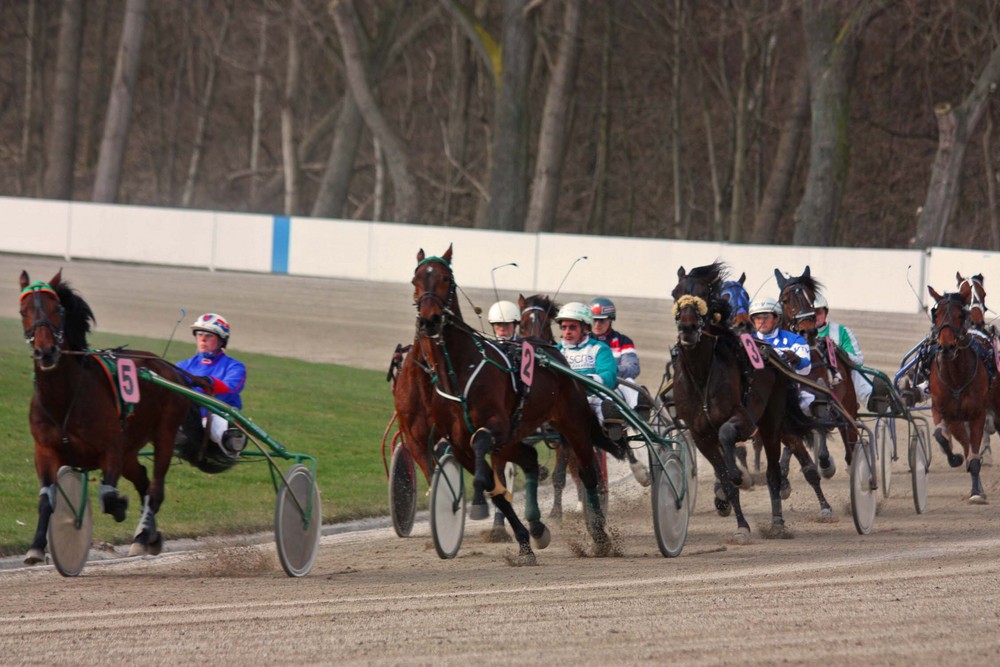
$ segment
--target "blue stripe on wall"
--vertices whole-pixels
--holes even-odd
[[[271,273],[288,274],[288,267],[290,236],[290,218],[285,216],[274,216],[273,221],[272,246],[272,260]]]

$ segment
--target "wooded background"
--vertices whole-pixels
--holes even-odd
[[[1000,0],[153,0],[10,0],[0,6],[0,194],[20,196],[505,229],[738,242],[876,247],[951,246],[1000,250],[997,196],[1000,110]]]

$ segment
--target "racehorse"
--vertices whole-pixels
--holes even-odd
[[[781,492],[782,500],[790,497],[791,489],[788,479],[790,458],[793,454],[799,462],[804,477],[813,488],[820,505],[820,518],[827,519],[833,516],[832,510],[821,489],[819,477],[816,473],[816,466],[802,440],[793,431],[782,433],[782,441],[785,446],[782,452],[780,463],[782,475]],[[754,332],[749,313],[750,298],[744,287],[746,277],[744,272],[738,280],[728,280],[721,283],[720,292],[723,298],[727,301],[731,309],[728,321],[729,328],[738,334]],[[759,473],[762,447],[759,438],[754,438],[754,474]],[[738,443],[737,448],[737,460],[744,468],[740,471],[745,474],[749,472],[746,457],[746,447]],[[746,475],[743,488],[749,488],[755,481],[752,476]]]
[[[162,534],[157,530],[155,516],[164,499],[164,480],[169,466],[177,430],[190,405],[188,398],[140,379],[140,400],[131,411],[120,403],[117,383],[109,366],[88,349],[87,336],[95,319],[89,304],[61,278],[61,270],[48,282],[31,282],[26,271],[20,275],[20,313],[25,339],[31,345],[34,362],[34,389],[28,418],[35,443],[35,466],[41,487],[36,531],[25,560],[26,564],[44,563],[48,528],[57,491],[55,484],[60,467],[65,465],[84,470],[102,470],[100,497],[103,511],[119,522],[124,521],[129,500],[116,489],[120,475],[132,482],[143,501],[143,509],[129,555],[158,554],[162,546]],[[172,381],[184,382],[172,365],[149,352],[115,352],[117,357],[126,357]],[[142,447],[151,440],[154,447],[153,478],[151,482],[137,455]]]
[[[742,474],[736,464],[735,444],[759,433],[767,461],[767,480],[771,503],[771,533],[778,535],[784,533],[781,500],[780,439],[783,419],[785,429],[803,438],[809,433],[811,424],[799,407],[797,396],[789,390],[789,378],[772,368],[750,369],[739,339],[726,323],[730,313],[729,302],[722,297],[721,288],[726,268],[721,261],[686,272],[682,266],[678,271],[678,283],[672,291],[679,341],[672,353],[675,372],[673,395],[678,415],[688,427],[698,448],[713,467],[718,484],[715,501],[717,511],[723,516],[735,509],[737,523],[736,542],[747,542],[751,531],[741,509],[739,495]]]
[[[822,284],[812,276],[808,264],[801,276],[787,278],[776,268],[774,273],[780,290],[779,299],[788,328],[806,339],[810,348],[811,371],[806,377],[828,388],[835,399],[851,419],[836,419],[836,425],[845,444],[845,458],[847,465],[851,464],[854,448],[859,436],[855,423],[858,417],[859,406],[851,370],[854,364],[842,349],[827,337],[818,336],[814,303],[816,293],[822,288]],[[825,446],[824,438],[818,455],[820,471],[824,478],[830,478],[835,474],[836,465]],[[838,362],[835,368],[831,363],[830,345]],[[822,401],[825,397],[818,394],[817,402]]]
[[[936,301],[932,311],[933,328],[932,334],[937,346],[930,369],[931,408],[935,427],[934,436],[946,454],[950,467],[958,467],[965,460],[973,482],[968,502],[982,505],[986,500],[980,477],[980,451],[989,395],[987,374],[979,355],[972,349],[969,331],[970,320],[963,296],[958,292],[941,295],[933,287],[928,286],[929,295]],[[963,446],[964,456],[952,452],[951,434],[955,436]]]
[[[538,463],[535,448],[521,445],[521,441],[547,421],[558,431],[580,460],[588,507],[587,526],[599,555],[607,555],[612,550],[599,501],[592,443],[622,459],[626,455],[621,446],[605,437],[595,415],[590,410],[584,388],[568,376],[537,363],[532,369],[532,385],[519,392],[513,364],[501,348],[464,322],[456,295],[458,287],[451,266],[452,246],[441,256],[428,256],[420,249],[413,279],[413,299],[417,312],[417,344],[426,362],[435,394],[425,408],[430,414],[430,420],[451,443],[458,462],[473,475],[472,518],[486,518],[485,493],[489,493],[513,529],[523,563],[535,563],[529,537],[537,539],[540,546],[547,542],[547,529],[542,522],[537,503]],[[502,470],[507,460],[519,464],[525,473],[526,506],[525,515],[530,528],[526,529],[515,512],[494,470]],[[492,465],[485,460],[489,453]]]

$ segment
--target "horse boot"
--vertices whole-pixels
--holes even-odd
[[[720,482],[716,480],[714,487],[714,505],[719,516],[726,517],[730,515],[732,508],[727,496]]]
[[[562,518],[563,513],[562,500],[563,492],[566,485],[566,481],[568,458],[564,451],[561,447],[556,450],[556,461],[552,472],[553,504],[549,514],[550,519],[558,520]]]
[[[735,448],[736,464],[742,475],[744,484],[744,490],[748,490],[753,487],[755,482],[749,468],[747,457],[747,449],[745,445],[737,444]]]
[[[953,453],[951,449],[950,434],[942,424],[937,426],[934,431],[933,436],[945,454],[947,458],[949,466],[953,468],[958,467],[963,463],[964,459],[962,455]]]
[[[102,483],[100,489],[100,496],[103,512],[112,516],[116,522],[121,522],[125,520],[129,500],[127,496],[121,496],[116,487]]]
[[[972,488],[968,502],[972,504],[986,504],[986,496],[982,485],[980,476],[981,462],[979,458],[971,458],[967,464],[967,470],[970,474],[972,478]]]
[[[486,455],[492,451],[495,441],[493,435],[484,428],[480,428],[473,434],[471,443],[475,460],[475,471],[473,481],[473,496],[468,518],[475,520],[483,520],[489,517],[489,509],[485,497],[485,493],[493,489],[494,485],[491,475],[487,473]]]

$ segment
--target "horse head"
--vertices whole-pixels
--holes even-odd
[[[932,334],[942,350],[954,351],[965,336],[967,332],[969,322],[964,299],[959,292],[940,294],[932,287],[928,286],[929,295],[935,300],[935,304],[931,311],[933,326]]]
[[[752,332],[753,326],[748,312],[750,303],[748,294],[744,287],[746,276],[744,272],[738,280],[731,280],[723,282],[720,289],[721,296],[729,303],[731,312],[728,322],[731,329],[738,332]]]
[[[553,344],[555,340],[552,330],[551,324],[558,312],[559,306],[546,295],[536,294],[526,298],[519,294],[518,304],[521,311],[520,330],[522,338],[537,338]]]
[[[686,272],[683,266],[678,269],[678,282],[671,294],[674,300],[674,314],[678,330],[678,344],[686,349],[699,344],[704,327],[728,320],[730,315],[730,303],[721,296],[721,284],[724,278],[726,267],[721,261],[708,265],[694,268],[690,272]]]
[[[801,276],[785,278],[777,268],[774,272],[780,291],[779,299],[788,328],[795,332],[799,333],[811,340],[816,335],[816,316],[814,304],[815,295],[822,288],[822,284],[811,276],[810,268],[807,264]]]
[[[57,290],[61,282],[61,270],[47,283],[40,281],[31,282],[26,271],[22,271],[20,278],[20,313],[26,342],[34,348],[32,354],[39,370],[48,371],[56,367],[65,344],[65,312]]]
[[[985,313],[986,309],[985,300],[986,293],[984,288],[982,273],[964,279],[960,273],[956,272],[958,292],[964,300],[965,306],[969,313],[972,324],[978,327],[985,326]]]
[[[417,323],[420,333],[430,337],[435,337],[440,335],[449,316],[461,319],[456,296],[457,287],[451,265],[452,245],[442,256],[425,256],[423,249],[418,250],[417,259],[418,263],[412,281],[414,288],[413,300],[417,311]]]

